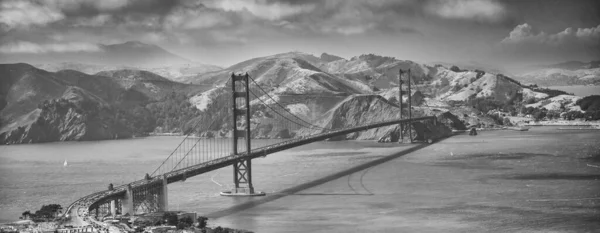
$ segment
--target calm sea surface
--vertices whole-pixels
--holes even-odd
[[[125,140],[113,140],[90,142],[69,142],[0,146],[0,222],[4,222],[17,220],[21,213],[26,210],[36,211],[44,204],[56,203],[66,206],[82,196],[107,188],[109,182],[118,185],[140,179],[147,173],[151,173],[181,141],[182,137],[148,137]],[[322,177],[331,173],[393,153],[409,146],[394,143],[384,144],[366,141],[360,142],[350,141],[346,142],[321,142],[270,155],[265,158],[253,160],[253,179],[256,190],[270,193]],[[233,180],[233,169],[229,167],[191,178],[185,181],[169,185],[169,201],[170,209],[194,211],[200,214],[214,212],[231,206],[245,200],[218,196],[220,191],[229,190]],[[64,160],[68,160],[68,167],[63,166]]]
[[[424,222],[415,221],[414,232],[421,232],[422,228],[455,216],[454,212],[440,220],[435,218],[439,213],[413,216],[424,206],[437,206],[443,209],[448,205],[476,200],[499,203],[504,195],[509,195],[511,201],[531,198],[597,198],[597,168],[589,166],[598,162],[582,159],[600,152],[600,130],[579,130],[575,127],[571,130],[557,130],[564,127],[534,127],[529,131],[482,131],[478,137],[459,135],[414,152],[395,160],[314,187],[302,195],[293,195],[244,211],[233,210],[229,215],[210,221],[214,224],[263,232],[292,232],[300,227],[296,221],[303,221],[302,228],[307,232],[328,232],[327,228],[354,230],[358,219],[372,218],[371,222],[384,221],[374,231],[379,232],[399,226],[397,220],[383,221],[387,219],[404,219],[412,216]],[[148,137],[138,139],[0,146],[0,222],[14,221],[25,210],[36,210],[43,204],[57,203],[66,206],[80,197],[107,188],[108,183],[121,184],[140,179],[147,173],[153,171],[181,140],[181,137]],[[390,143],[385,144],[367,141],[346,141],[342,142],[319,142],[253,160],[253,177],[256,190],[272,193],[322,178],[326,176],[418,145]],[[169,185],[169,209],[193,211],[203,216],[237,206],[251,198],[231,198],[218,196],[219,191],[229,190],[233,179],[231,166]],[[521,181],[489,179],[503,174],[513,178],[534,172],[536,175],[549,173],[550,178]],[[376,211],[388,206],[409,211],[405,215],[391,208],[385,215],[357,215],[365,210]],[[468,155],[464,161],[471,164],[456,164],[457,160],[448,158],[438,161],[440,155]],[[506,159],[481,160],[482,153],[497,155],[513,154]],[[554,203],[547,203],[542,212],[553,210]],[[439,166],[438,162],[452,162],[453,166]],[[472,233],[483,220],[476,220]],[[355,195],[320,195],[337,193]],[[447,189],[457,185],[463,185],[454,190]],[[64,159],[68,161],[68,167],[63,166]],[[488,193],[484,190],[496,187]],[[504,204],[516,208],[516,204]],[[454,232],[466,232],[459,229]]]

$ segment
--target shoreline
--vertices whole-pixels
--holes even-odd
[[[600,121],[591,121],[587,122],[581,121],[539,121],[541,122],[533,123],[529,123],[519,124],[522,126],[583,126],[596,127],[600,127]]]

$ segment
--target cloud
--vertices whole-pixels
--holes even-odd
[[[426,12],[443,18],[452,19],[473,20],[485,22],[498,22],[503,20],[506,15],[506,10],[503,5],[493,0],[438,0],[429,2],[425,7]]]
[[[584,41],[600,43],[600,25],[596,26],[598,27],[592,28],[578,28],[575,34],[577,38],[579,38]]]
[[[238,12],[243,11],[247,11],[259,18],[270,20],[276,20],[291,16],[309,12],[315,10],[315,5],[311,4],[289,4],[291,3],[273,1],[269,2],[262,0],[217,0],[207,4],[207,6],[228,11],[233,11]]]
[[[507,55],[512,58],[516,58],[521,61],[529,59],[533,61],[548,60],[558,61],[565,60],[577,60],[600,59],[600,26],[587,28],[577,28],[569,27],[559,32],[553,33],[549,33],[539,30],[526,22],[517,26],[502,40],[495,47],[496,51],[498,55]]]
[[[219,26],[224,27],[232,25],[235,15],[229,14],[226,12],[216,10],[205,7],[202,5],[198,5],[193,7],[189,6],[182,6],[174,8],[169,14],[164,17],[163,26],[167,29],[205,29]]]
[[[281,27],[299,33],[317,35],[350,35],[367,34],[371,32],[390,34],[402,33],[407,34],[414,34],[420,32],[410,24],[411,17],[415,17],[420,10],[421,3],[417,1],[407,0],[400,1],[396,0],[351,0],[305,1],[283,0],[271,0],[271,2],[278,2],[282,4],[288,4],[299,9],[312,9],[312,10],[296,14],[282,18],[283,22],[279,24]]]
[[[98,11],[110,11],[120,9],[132,3],[134,0],[33,0],[38,3],[54,7],[54,8],[63,10],[64,11],[73,11],[80,10],[83,8],[90,8],[94,9]]]
[[[17,5],[21,17],[10,17],[1,14],[0,27],[13,29],[10,38],[4,38],[0,43],[12,41],[26,41],[50,43],[78,42],[82,41],[100,43],[111,41],[142,40],[169,43],[189,44],[191,40],[204,40],[194,44],[221,43],[246,43],[256,39],[265,39],[267,35],[294,36],[353,35],[375,32],[411,34],[421,33],[407,21],[403,20],[403,15],[409,14],[420,5],[410,0],[329,0],[325,1],[317,0],[298,1],[294,0],[175,0],[171,1],[157,0],[29,0],[15,1],[9,0],[10,5],[2,1],[4,11]],[[36,30],[25,33],[29,25],[37,25]],[[77,35],[77,37],[55,37],[56,34]],[[234,35],[245,39],[235,39],[224,34]],[[48,11],[45,15],[37,12],[42,10]]]
[[[96,16],[89,18],[91,17],[82,17],[74,22],[72,26],[87,27],[97,27],[105,25],[112,20],[112,16],[108,14],[101,14]]]
[[[9,29],[20,27],[27,28],[34,25],[46,25],[46,24],[64,19],[65,15],[59,10],[50,6],[35,3],[26,1],[7,0],[0,3],[0,25]]]
[[[571,27],[567,28],[564,30],[555,34],[548,34],[545,32],[535,30],[531,25],[524,23],[525,24],[518,25],[510,32],[508,37],[504,38],[500,43],[507,45],[533,45],[553,47],[588,46],[600,46],[600,26],[589,28],[579,28],[575,29]]]
[[[24,41],[19,41],[0,46],[0,53],[13,54],[22,53],[35,54],[55,52],[61,53],[68,52],[94,52],[101,51],[101,48],[97,44],[85,43],[62,43],[42,44],[38,44],[30,42]]]

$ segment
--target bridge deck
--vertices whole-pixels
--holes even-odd
[[[307,137],[294,139],[279,143],[259,148],[254,149],[248,153],[234,154],[216,159],[208,162],[173,171],[165,174],[168,183],[176,182],[201,174],[222,168],[233,164],[241,159],[253,159],[292,148],[308,144],[326,139],[351,133],[381,127],[402,123],[426,120],[432,120],[436,116],[429,116],[417,118],[396,120],[380,122],[362,126],[340,129]],[[110,200],[123,198],[127,189],[127,185],[122,185],[110,190],[106,190],[97,192],[84,197],[71,204],[68,209],[76,205],[86,207],[90,210],[97,207],[100,204]],[[162,177],[155,177],[148,180],[144,179],[135,181],[129,184],[133,189],[157,182],[162,182]]]

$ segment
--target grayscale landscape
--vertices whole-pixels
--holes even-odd
[[[8,0],[0,2],[0,232],[61,233],[92,232],[104,233],[131,232],[172,233],[199,232],[600,232],[600,5],[598,1],[537,0],[525,1],[501,0],[306,0],[121,0],[117,1],[67,0]]]

